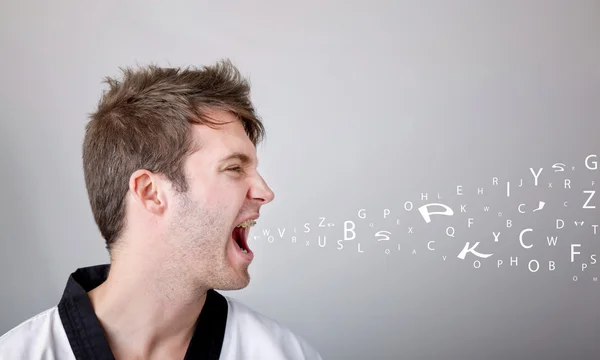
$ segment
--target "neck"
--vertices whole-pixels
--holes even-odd
[[[102,326],[115,358],[138,358],[150,359],[155,358],[168,359],[172,357],[182,359],[195,329],[195,324],[206,300],[206,289],[199,289],[186,280],[185,272],[177,268],[177,263],[160,259],[153,259],[145,254],[141,256],[135,256],[120,254],[120,259],[112,262],[107,281],[88,293],[96,314]]]

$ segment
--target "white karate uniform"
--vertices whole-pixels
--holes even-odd
[[[70,276],[61,300],[59,304],[30,318],[0,337],[0,360],[74,360],[115,359],[92,307],[87,292],[102,283],[108,274],[109,264],[78,269]],[[281,324],[253,310],[236,300],[222,295],[214,290],[210,290],[198,320],[196,328],[184,359],[269,360],[322,360],[321,355],[303,339]]]

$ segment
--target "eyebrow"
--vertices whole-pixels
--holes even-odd
[[[247,155],[243,153],[239,152],[235,152],[221,159],[220,162],[225,162],[233,159],[237,159],[239,160],[245,165],[252,163],[252,159]]]

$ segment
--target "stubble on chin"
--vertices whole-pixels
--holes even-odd
[[[181,194],[176,202],[177,210],[170,226],[169,240],[174,250],[169,261],[173,262],[174,267],[178,267],[182,276],[188,279],[189,287],[222,290],[239,290],[244,288],[250,283],[249,264],[240,264],[234,267],[229,258],[231,249],[229,243],[231,234],[229,232],[231,224],[227,223],[227,217],[218,209],[210,209],[195,201],[185,194]]]

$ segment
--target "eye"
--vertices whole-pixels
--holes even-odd
[[[230,171],[239,172],[237,173],[242,173],[243,171],[243,169],[239,166],[234,166],[234,167],[227,169]]]

